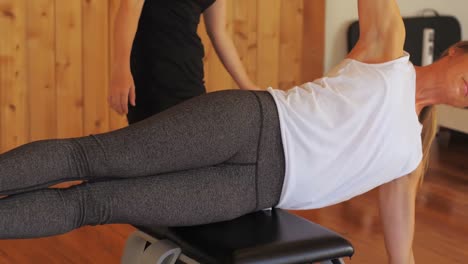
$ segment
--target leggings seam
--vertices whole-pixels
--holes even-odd
[[[225,165],[229,165],[240,166],[248,166],[257,165],[256,161],[255,163],[243,163],[229,162],[225,162],[221,164]]]
[[[255,97],[258,103],[260,114],[260,124],[258,141],[257,148],[257,155],[255,165],[255,181],[256,201],[255,210],[258,210],[260,202],[259,201],[260,197],[259,196],[259,180],[258,169],[258,165],[260,154],[260,148],[263,131],[263,123],[264,119],[263,112],[263,107],[260,99],[256,93],[252,91],[251,92]]]

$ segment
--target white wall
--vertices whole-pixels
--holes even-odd
[[[347,50],[347,29],[350,23],[358,19],[357,4],[357,0],[326,0],[326,19],[325,60],[324,68],[325,72],[329,70],[338,63],[346,56]],[[442,15],[453,15],[460,21],[462,28],[462,38],[468,37],[468,0],[398,0],[402,16],[412,16],[419,15],[422,10],[426,8],[431,8],[436,10]]]

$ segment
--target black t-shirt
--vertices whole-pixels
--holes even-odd
[[[176,91],[179,84],[184,90],[184,96],[191,94],[190,89],[198,90],[194,93],[199,93],[201,88],[204,88],[204,80],[203,66],[204,48],[197,32],[201,14],[216,0],[146,0],[144,4],[132,50],[132,71],[135,79],[152,77],[151,81],[157,83],[159,87],[171,86],[172,91]],[[139,80],[135,80],[138,87]]]
[[[203,11],[213,4],[216,1],[214,0],[193,0],[198,3],[202,10]]]

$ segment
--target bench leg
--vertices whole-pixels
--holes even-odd
[[[200,264],[200,263],[182,254],[180,247],[168,240],[159,240],[141,231],[136,231],[128,238],[126,244],[123,255],[121,260],[121,264],[174,264],[178,263],[191,264]],[[345,264],[343,260],[338,259],[321,262],[319,264]],[[146,248],[148,242],[151,244]]]
[[[341,259],[333,259],[335,260],[330,260],[319,263],[321,264],[345,264],[345,262]]]
[[[150,236],[140,231],[136,231],[128,238],[126,244],[125,248],[124,253],[121,260],[121,264],[175,264],[179,258],[181,254],[181,249],[176,245],[170,241],[166,240],[157,240]],[[145,248],[148,241],[152,244],[146,248]]]
[[[179,258],[180,261],[185,264],[200,264],[200,262],[194,260],[182,254]]]
[[[343,260],[341,259],[336,259],[331,261],[333,262],[331,263],[336,264],[345,264]]]

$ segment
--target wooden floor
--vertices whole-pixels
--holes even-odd
[[[449,142],[445,134],[438,138],[435,148],[430,171],[420,192],[417,204],[417,221],[414,249],[417,263],[432,264],[461,263],[468,263],[468,136],[454,135]],[[126,237],[134,230],[130,227],[125,225],[110,225],[98,227],[85,227],[65,235],[43,239],[16,241],[0,241],[0,264],[43,263],[75,263],[79,264],[94,263],[119,263],[120,258]],[[385,253],[378,213],[376,192],[374,191],[345,203],[321,210],[294,212],[332,229],[347,237],[355,245],[356,253],[354,257],[345,263],[386,263]]]

